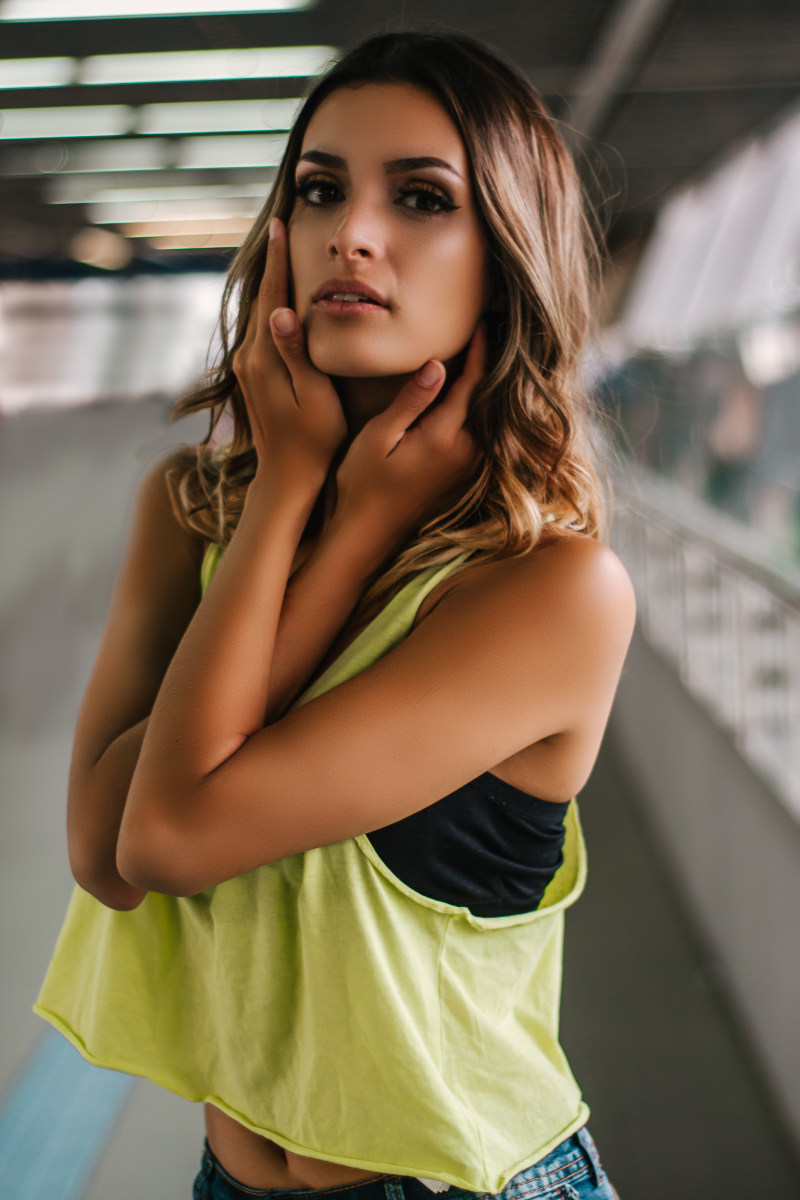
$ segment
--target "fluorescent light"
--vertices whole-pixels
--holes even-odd
[[[14,21],[18,22],[139,17],[293,11],[314,7],[316,0],[141,0],[68,0],[5,0],[0,9],[0,21]]]
[[[177,166],[182,169],[267,168],[279,165],[286,146],[287,138],[283,133],[262,135],[249,135],[185,138],[176,147]]]
[[[252,220],[240,217],[221,217],[216,219],[173,221],[153,221],[129,224],[124,227],[124,237],[146,239],[155,249],[203,249],[238,247],[251,228]]]
[[[97,225],[119,225],[127,222],[204,220],[236,217],[251,223],[261,206],[259,200],[246,197],[229,199],[203,198],[195,200],[133,200],[126,202],[94,204],[89,206],[88,218],[91,223]]]
[[[237,248],[244,241],[245,232],[240,234],[235,232],[222,233],[210,232],[194,235],[156,236],[149,239],[151,247],[155,249],[174,250],[203,250]]]
[[[73,82],[76,68],[76,60],[68,57],[53,57],[49,58],[34,58],[6,59],[0,61],[0,89],[53,87],[64,86]]]
[[[98,173],[113,171],[159,171],[169,167],[175,155],[175,146],[166,139],[145,139],[128,138],[115,141],[100,141],[95,143],[81,144],[64,147],[66,159],[57,169],[57,174]],[[41,147],[42,152],[50,147]]]
[[[216,217],[210,214],[201,218],[186,217],[182,218],[141,221],[141,222],[124,225],[125,237],[136,237],[166,236],[172,234],[200,234],[206,232],[234,232],[241,235],[247,232],[252,224],[252,219],[245,216],[222,214]]]
[[[245,49],[98,55],[86,58],[80,66],[79,81],[87,85],[226,79],[306,77],[319,74],[336,53],[335,48],[321,45]],[[38,60],[56,62],[69,60]]]
[[[250,170],[257,181],[266,187],[271,181],[284,152],[287,139],[285,133],[176,138],[129,138],[88,140],[81,142],[58,141],[22,143],[4,150],[3,173],[9,177],[49,177],[52,181],[82,175],[113,176],[120,172],[141,174],[156,171]]]
[[[76,106],[51,108],[5,109],[0,112],[0,139],[13,139],[22,140],[97,137],[120,135],[129,132],[135,114],[133,109],[124,105],[103,106]]]
[[[139,111],[138,132],[142,134],[182,134],[191,133],[262,132],[268,130],[285,130],[290,128],[297,110],[302,101],[298,99],[278,100],[213,101],[146,104]]]
[[[74,177],[57,179],[48,196],[48,202],[56,204],[94,204],[111,205],[143,201],[174,201],[247,200],[258,204],[265,201],[267,190],[263,183],[238,183],[207,185],[183,185],[112,187],[94,187],[91,178]]]
[[[129,240],[115,233],[97,228],[87,227],[78,232],[72,239],[70,245],[70,253],[75,260],[107,270],[118,270],[126,266],[133,256],[133,248]]]

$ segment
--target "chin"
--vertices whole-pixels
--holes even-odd
[[[391,356],[374,353],[355,353],[340,346],[336,347],[329,346],[317,347],[310,340],[308,348],[308,354],[311,362],[318,370],[330,376],[350,378],[376,378],[412,374],[427,360],[416,358],[412,361],[400,356]]]

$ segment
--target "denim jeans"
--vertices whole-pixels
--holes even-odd
[[[238,1182],[229,1175],[214,1156],[206,1142],[201,1170],[194,1183],[193,1200],[243,1200],[254,1197],[270,1197],[274,1200],[329,1200],[399,1200],[484,1200],[491,1194],[470,1192],[452,1187],[445,1192],[435,1193],[418,1180],[410,1176],[382,1175],[359,1182],[320,1189],[255,1189]],[[602,1168],[595,1146],[588,1129],[584,1127],[559,1145],[542,1160],[518,1173],[497,1196],[498,1200],[614,1200],[615,1194]]]

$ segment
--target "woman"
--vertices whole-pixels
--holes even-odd
[[[208,384],[178,410],[232,410],[233,434],[159,463],[145,480],[103,643],[78,722],[69,796],[70,856],[78,888],[37,1008],[93,1061],[146,1076],[206,1106],[207,1148],[194,1196],[231,1198],[291,1190],[422,1197],[432,1190],[580,1197],[613,1195],[585,1127],[588,1113],[557,1041],[562,914],[583,887],[583,848],[574,802],[597,752],[633,624],[632,589],[616,557],[598,541],[599,490],[586,443],[576,364],[589,313],[587,241],[576,173],[552,123],[527,83],[472,39],[408,34],[374,38],[348,55],[317,84],[296,122],[270,198],[233,264],[223,307],[223,355]],[[235,336],[229,344],[224,312],[238,302]]]

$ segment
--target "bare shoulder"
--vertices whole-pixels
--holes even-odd
[[[175,510],[167,480],[168,471],[185,469],[193,452],[187,447],[165,453],[147,470],[138,487],[134,503],[131,526],[115,582],[109,613],[92,675],[85,694],[76,732],[75,750],[77,767],[95,762],[113,739],[148,715],[166,669],[200,599],[199,567],[203,552],[203,540],[184,526]]]
[[[601,621],[611,619],[632,631],[635,614],[635,598],[629,575],[618,557],[610,547],[596,539],[581,535],[557,536],[520,561],[517,586],[522,590],[529,587],[540,597],[583,613],[586,619]]]
[[[197,563],[202,557],[205,544],[201,535],[190,529],[177,506],[174,497],[177,482],[194,464],[196,452],[193,446],[179,446],[164,453],[148,469],[140,482],[136,499],[135,520],[148,522],[152,537],[159,542],[163,540],[181,546]]]
[[[199,579],[205,544],[202,535],[190,528],[179,510],[170,481],[180,477],[194,461],[194,447],[183,446],[166,452],[151,465],[141,480],[135,500],[131,533],[117,582],[118,614],[121,606],[132,618],[135,612],[142,618],[149,612],[154,629],[163,628],[171,646],[175,627],[184,628],[199,599]]]
[[[635,600],[631,581],[625,568],[611,548],[596,539],[577,534],[551,536],[527,555],[469,566],[446,580],[428,596],[418,615],[421,621],[439,605],[476,605],[482,609],[495,606],[504,613],[507,626],[517,616],[534,620],[539,624],[551,613],[561,619],[569,618],[597,629],[610,625],[616,627],[623,638],[629,641],[635,618]]]

